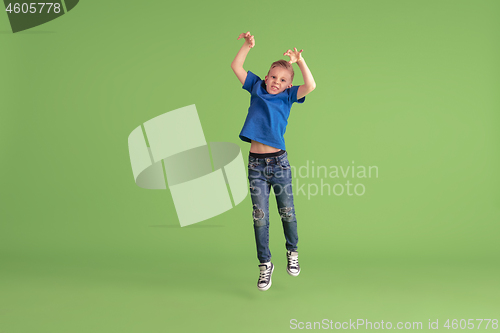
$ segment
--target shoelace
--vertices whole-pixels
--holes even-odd
[[[289,255],[288,258],[288,265],[292,268],[297,268],[298,266],[298,255],[292,256],[293,255]]]
[[[271,268],[265,270],[260,272],[259,281],[259,283],[264,282],[266,282],[269,278],[269,276],[271,272]]]

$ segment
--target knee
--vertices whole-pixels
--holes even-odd
[[[294,222],[295,220],[295,214],[293,208],[294,207],[283,207],[279,209],[280,216],[282,221],[285,222]]]
[[[258,227],[265,226],[267,223],[267,219],[265,218],[265,214],[263,210],[262,209],[254,208],[253,212],[253,216],[254,226]]]

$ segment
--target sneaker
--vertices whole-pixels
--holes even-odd
[[[272,282],[271,281],[271,277],[274,269],[274,265],[270,262],[265,263],[259,264],[260,274],[258,282],[258,289],[262,291],[264,291],[268,290],[271,286]]]
[[[298,276],[300,272],[300,266],[298,262],[298,252],[292,251],[287,251],[287,271],[289,275],[294,276]]]

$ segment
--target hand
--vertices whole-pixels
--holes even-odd
[[[249,45],[250,48],[253,48],[255,45],[255,41],[254,36],[249,33],[251,32],[247,32],[245,33],[241,33],[238,38],[237,40],[244,38],[245,39],[245,43]]]
[[[297,51],[297,50],[295,47],[293,52],[290,49],[286,51],[283,55],[291,57],[289,63],[292,64],[301,60],[303,60],[301,54],[303,51],[304,50]]]

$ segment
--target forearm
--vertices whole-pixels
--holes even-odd
[[[304,59],[302,57],[297,63],[297,64],[301,71],[303,78],[304,82],[304,86],[307,88],[308,92],[309,92],[315,89],[316,85],[316,84],[311,72],[308,67]]]
[[[246,77],[247,73],[244,69],[243,67],[246,57],[249,52],[251,48],[249,44],[245,42],[238,52],[236,56],[231,64],[231,67],[235,74],[238,78],[242,84],[244,84]]]
[[[239,67],[243,68],[243,65],[245,61],[246,57],[250,50],[251,49],[248,43],[244,43],[238,52],[231,65],[232,68]]]
[[[297,99],[302,99],[300,98],[304,97],[316,88],[316,85],[313,77],[304,59],[302,57],[297,63],[301,71],[303,77],[304,83],[304,85],[300,85],[297,92]]]

